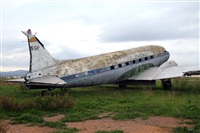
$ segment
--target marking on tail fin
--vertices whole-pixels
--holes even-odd
[[[30,42],[36,42],[38,40],[34,37],[32,37],[27,40]]]

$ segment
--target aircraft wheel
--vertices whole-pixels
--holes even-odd
[[[161,80],[162,82],[163,90],[167,91],[171,91],[172,90],[172,86],[171,81],[170,79],[165,79]]]
[[[46,91],[42,91],[41,94],[43,96],[44,96],[48,95],[48,91],[44,90]]]
[[[127,88],[127,85],[123,84],[125,85],[119,85],[119,88]]]

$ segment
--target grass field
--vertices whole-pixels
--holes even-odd
[[[10,85],[5,83],[1,79],[0,94],[0,119],[11,119],[15,123],[27,123],[31,125],[47,126],[57,128],[59,132],[76,132],[76,129],[67,129],[64,123],[67,122],[82,121],[92,119],[99,119],[99,115],[103,113],[109,113],[106,117],[110,117],[116,120],[125,120],[137,118],[147,119],[150,116],[170,116],[180,118],[191,119],[195,127],[191,129],[182,128],[178,127],[174,129],[174,132],[200,132],[200,78],[181,78],[172,80],[173,86],[173,91],[163,91],[159,81],[157,82],[156,89],[152,90],[147,87],[129,87],[125,89],[122,89],[115,85],[101,85],[89,87],[73,88],[66,94],[61,94],[60,90],[53,90],[50,96],[42,97],[40,95],[41,90],[24,90],[24,86],[14,85],[15,84]],[[45,122],[42,118],[45,116],[52,116],[57,114],[65,114],[64,118],[57,122]]]

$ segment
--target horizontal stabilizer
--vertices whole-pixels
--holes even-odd
[[[49,75],[47,76],[41,77],[32,79],[27,82],[30,83],[34,83],[43,84],[58,85],[64,85],[67,83],[58,77],[54,75]]]
[[[10,82],[19,83],[25,83],[25,79],[23,78],[19,78],[21,79],[14,79],[6,80],[6,82]]]

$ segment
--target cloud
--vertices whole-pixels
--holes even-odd
[[[17,48],[13,50],[12,49],[4,51],[3,50],[2,57],[2,66],[6,67],[5,68],[4,72],[5,71],[6,71],[18,68],[28,70],[29,66],[29,60],[30,56],[29,55],[29,51],[25,48],[21,47],[23,48]]]
[[[115,19],[112,21],[108,21],[108,24],[102,28],[103,33],[98,37],[100,37],[100,41],[105,42],[116,42],[139,41],[146,41],[161,40],[165,40],[187,38],[198,38],[199,30],[198,32],[199,23],[198,16],[199,18],[198,8],[199,10],[198,4],[194,3],[175,3],[177,4],[171,3],[149,3],[142,6],[142,9],[138,9],[137,7],[133,6],[129,6],[121,7],[124,12],[128,15],[121,15],[119,14],[115,15]]]
[[[27,39],[20,31],[23,30],[32,29],[33,33],[37,32],[37,36],[51,54],[54,57],[58,59],[82,58],[83,57],[105,53],[125,49],[146,45],[160,45],[165,47],[171,54],[171,59],[177,60],[178,64],[195,64],[199,63],[199,7],[198,2],[125,2],[121,1],[117,2],[101,2],[97,1],[89,2],[39,2],[39,0],[35,2],[20,2],[16,4],[17,1],[13,2],[3,2],[2,7],[2,49],[3,69],[15,69],[27,68],[29,61],[29,54],[28,50]]]

